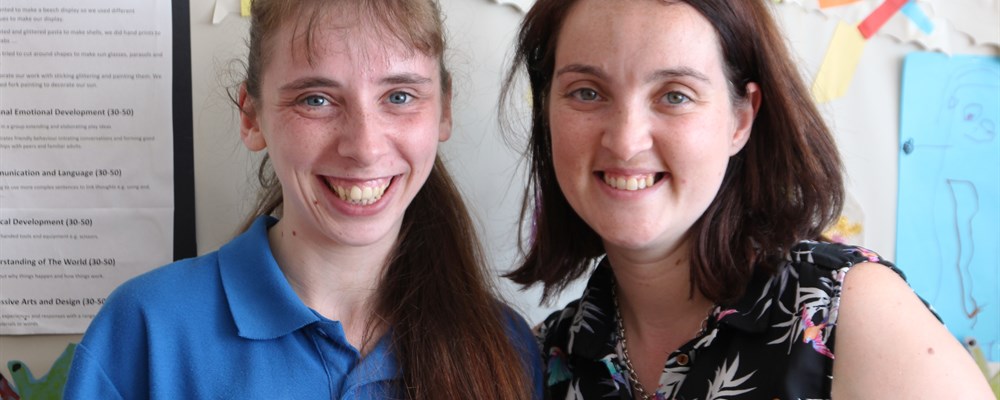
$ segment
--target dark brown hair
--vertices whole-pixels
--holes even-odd
[[[731,158],[717,196],[688,233],[692,246],[690,267],[691,285],[715,302],[726,303],[741,297],[755,267],[772,272],[787,250],[798,240],[818,238],[824,228],[839,216],[843,202],[842,168],[836,145],[790,57],[783,38],[768,9],[765,0],[655,0],[668,4],[686,2],[712,23],[718,37],[733,100],[745,101],[748,82],[759,84],[762,101],[746,147]],[[535,224],[523,263],[507,277],[526,286],[541,282],[544,286],[543,302],[583,274],[604,251],[600,237],[570,208],[557,183],[553,167],[547,104],[553,76],[557,40],[563,21],[576,0],[538,0],[521,24],[514,63],[506,78],[501,105],[508,106],[520,71],[527,72],[532,97],[531,126],[526,156],[529,161],[529,183],[522,208],[522,225]]]
[[[461,399],[482,398],[516,400],[531,398],[532,387],[521,352],[509,338],[514,333],[506,328],[515,315],[494,296],[481,248],[467,210],[455,185],[442,162],[437,158],[428,178],[405,212],[396,246],[385,268],[374,299],[374,314],[369,322],[369,330],[377,319],[390,325],[392,349],[403,375],[403,388],[408,399]],[[437,0],[410,1],[386,0],[254,0],[253,5],[245,86],[250,96],[259,100],[261,75],[268,61],[269,47],[279,45],[268,39],[284,24],[304,24],[295,28],[305,33],[305,47],[311,48],[311,38],[325,13],[355,10],[361,24],[386,37],[394,38],[407,47],[442,60],[445,47],[442,21]],[[282,201],[281,186],[265,155],[258,170],[258,178],[262,187],[256,208],[244,223],[244,231],[258,215],[279,214]],[[442,91],[450,93],[450,76],[441,62]]]

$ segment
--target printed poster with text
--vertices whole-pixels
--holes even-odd
[[[171,1],[84,0],[71,2],[54,0],[4,0],[0,2],[0,334],[82,333],[109,293],[123,281],[172,260],[174,199],[172,94],[172,26]]]

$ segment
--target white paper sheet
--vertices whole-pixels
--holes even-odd
[[[173,231],[172,18],[170,0],[141,1],[111,0],[60,1],[8,0],[0,3],[0,334],[82,333],[111,290],[125,280],[171,260]]]

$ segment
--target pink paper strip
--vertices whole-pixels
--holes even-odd
[[[889,18],[903,7],[907,2],[907,0],[886,0],[857,26],[864,39],[868,39],[872,36],[887,22]]]

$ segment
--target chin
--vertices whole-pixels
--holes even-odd
[[[599,234],[604,242],[618,248],[635,250],[646,249],[654,246],[654,238],[644,235],[637,235],[633,232],[628,234],[623,234],[620,232],[614,233],[610,232],[607,235]]]
[[[366,247],[377,243],[383,240],[387,236],[387,232],[364,231],[354,230],[349,235],[343,236],[330,236],[332,240],[347,246],[358,247]]]
[[[649,241],[639,240],[605,240],[606,246],[610,245],[616,248],[624,250],[637,251],[642,251],[651,249],[655,247]]]
[[[633,229],[627,229],[628,224],[620,224],[615,230],[609,231],[607,235],[598,233],[607,247],[610,246],[623,250],[638,251],[660,251],[670,249],[679,245],[683,239],[682,235],[669,232],[637,232]]]

